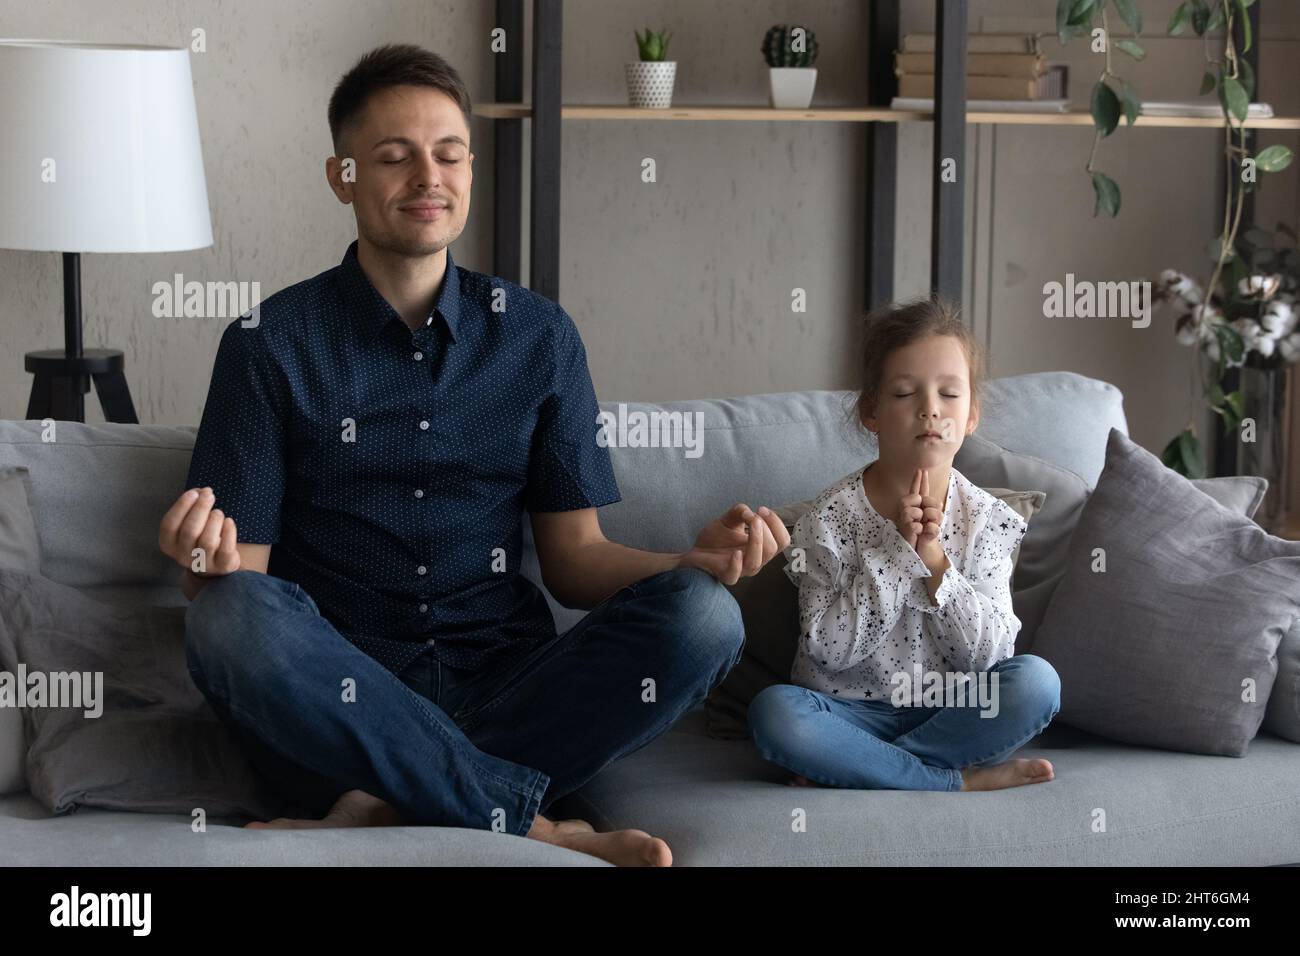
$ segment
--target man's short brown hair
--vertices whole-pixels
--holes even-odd
[[[422,86],[439,90],[450,97],[460,107],[468,127],[471,116],[471,103],[469,94],[458,72],[438,54],[412,44],[389,44],[374,49],[363,55],[336,85],[329,102],[328,117],[333,143],[337,155],[343,128],[354,124],[363,112],[371,95],[381,90],[402,85]]]

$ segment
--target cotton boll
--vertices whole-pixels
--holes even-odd
[[[1300,360],[1300,332],[1295,332],[1285,338],[1280,340],[1278,344],[1278,350],[1282,360],[1288,363],[1292,363]]]
[[[1291,303],[1280,300],[1274,300],[1268,304],[1261,316],[1260,323],[1265,331],[1269,334],[1280,338],[1288,335],[1295,329],[1297,322],[1297,315],[1294,307]]]
[[[1195,344],[1200,336],[1196,324],[1188,317],[1187,321],[1181,322],[1176,329],[1175,336],[1178,343],[1185,346],[1190,346]]]

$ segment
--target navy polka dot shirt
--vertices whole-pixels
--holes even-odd
[[[413,332],[372,285],[359,266],[354,240],[339,266],[281,291],[262,303],[258,315],[234,320],[223,333],[185,487],[212,486],[216,506],[235,521],[239,542],[272,544],[268,573],[298,583],[346,638],[397,674],[426,652],[448,666],[473,670],[518,656],[555,634],[553,619],[540,589],[519,573],[523,511],[552,512],[600,506],[620,500],[607,448],[596,445],[598,407],[579,333],[562,307],[518,285],[457,267],[448,249],[446,275],[427,323]]]

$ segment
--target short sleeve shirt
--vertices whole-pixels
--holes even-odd
[[[551,612],[539,588],[520,573],[523,514],[593,508],[620,500],[608,450],[597,442],[599,410],[580,335],[562,307],[518,285],[458,267],[448,249],[445,275],[428,321],[413,331],[370,283],[359,265],[355,240],[338,266],[281,291],[227,327],[222,335],[185,487],[212,486],[217,507],[235,521],[239,542],[272,544],[268,573],[298,583],[345,637],[397,674],[426,652],[447,665],[473,670],[522,653],[555,634]]]

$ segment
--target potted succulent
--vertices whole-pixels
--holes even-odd
[[[639,51],[639,61],[627,61],[625,67],[629,104],[634,107],[651,108],[670,108],[676,71],[676,62],[666,60],[666,52],[671,33],[667,31],[653,32],[647,28],[643,34],[634,31]]]
[[[811,30],[801,26],[776,25],[769,29],[764,38],[762,51],[769,69],[770,101],[774,109],[807,109],[811,103],[816,83],[817,70],[813,67],[819,50],[815,35]]]

